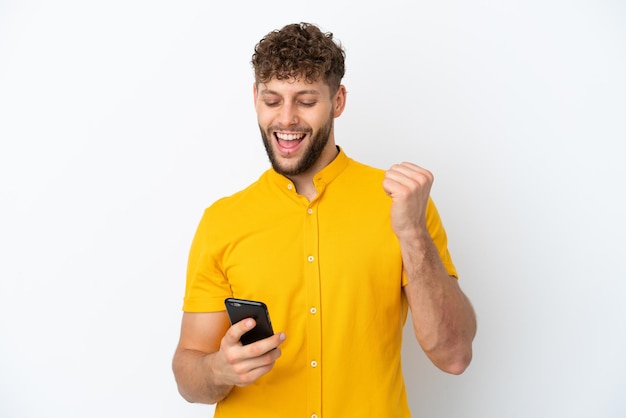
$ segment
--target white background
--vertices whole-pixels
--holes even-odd
[[[625,221],[626,3],[616,0],[437,1],[317,2],[266,1],[234,2],[121,0],[56,2],[3,0],[0,7],[0,417],[211,417],[212,406],[187,404],[177,393],[169,364],[178,336],[187,252],[203,208],[253,181],[268,165],[259,135],[252,103],[252,73],[249,62],[254,44],[268,31],[297,21],[310,21],[335,34],[347,49],[348,108],[336,122],[336,139],[351,157],[381,168],[408,159],[435,172],[434,197],[442,215],[463,287],[475,305],[479,321],[474,361],[463,376],[444,375],[428,362],[406,330],[405,369],[411,405],[416,417],[524,418],[529,417],[626,417],[626,326]]]

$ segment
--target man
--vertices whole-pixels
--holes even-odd
[[[342,114],[346,103],[346,88],[340,83],[344,74],[344,51],[331,35],[310,24],[299,23],[271,32],[256,45],[252,61],[255,72],[254,99],[261,135],[272,166],[252,185],[229,197],[218,200],[205,211],[191,246],[180,339],[172,364],[180,393],[188,402],[217,403],[215,417],[410,417],[400,361],[403,326],[410,308],[416,339],[436,367],[453,374],[461,374],[470,363],[476,326],[473,308],[459,287],[454,266],[448,251],[446,234],[430,195],[433,174],[413,163],[400,163],[385,171],[353,161],[335,142],[333,121]],[[265,301],[277,334],[249,345],[241,345],[239,338],[256,324],[252,318],[230,325],[224,306],[225,297]]]

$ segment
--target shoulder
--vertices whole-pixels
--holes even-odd
[[[347,173],[354,176],[364,176],[367,178],[383,178],[386,170],[355,160],[351,158],[348,158],[348,164],[346,170]]]
[[[205,209],[205,213],[222,214],[233,214],[251,207],[251,205],[254,201],[267,199],[267,195],[271,193],[268,178],[268,172],[266,171],[254,182],[242,189],[230,195],[222,197],[213,202],[210,206]]]
[[[373,192],[383,194],[382,181],[384,180],[385,170],[372,166],[349,158],[348,164],[339,179],[338,183],[344,185],[354,191],[361,191],[369,189]]]

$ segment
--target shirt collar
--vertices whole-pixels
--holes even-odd
[[[328,184],[332,182],[348,165],[349,159],[341,147],[337,146],[338,153],[334,160],[314,175],[313,181],[318,193]],[[272,168],[268,172],[273,182],[278,185],[282,186],[291,184],[293,188],[293,184],[290,179],[278,173]]]
[[[313,180],[317,190],[319,191],[326,185],[330,183],[345,169],[348,164],[349,159],[341,147],[337,146],[339,152],[333,161],[332,161],[315,175]]]

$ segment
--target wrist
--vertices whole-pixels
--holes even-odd
[[[417,249],[421,248],[425,248],[432,243],[432,239],[429,232],[425,226],[423,227],[417,226],[414,228],[407,229],[395,233],[401,245],[408,245]]]

